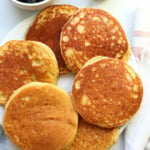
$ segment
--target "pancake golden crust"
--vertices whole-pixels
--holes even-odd
[[[79,122],[79,124],[77,134],[75,140],[69,149],[70,150],[106,150],[112,146],[117,141],[119,133],[119,129],[117,128],[105,129],[107,128],[100,128],[94,125],[90,124],[86,122],[82,119]]]
[[[23,86],[14,92],[9,101],[6,105],[6,108],[4,112],[3,125],[6,134],[19,148],[27,150],[60,150],[64,149],[73,142],[77,131],[78,121],[78,115],[73,106],[71,98],[68,93],[52,84],[39,82],[33,82]]]
[[[126,62],[129,58],[130,54],[130,47],[126,36],[124,31],[119,23],[114,17],[104,10],[92,8],[82,8],[78,10],[77,10],[75,14],[69,19],[67,23],[63,26],[61,36],[60,42],[61,52],[64,59],[69,69],[73,72],[78,72],[85,62],[91,58],[97,55],[110,57],[125,60]]]
[[[60,52],[60,48],[59,44],[60,38],[60,34],[62,26],[63,26],[77,9],[76,7],[69,5],[52,5],[45,9],[40,12],[36,18],[36,19],[33,24],[29,29],[26,35],[26,39],[29,40],[39,41],[44,43],[48,45],[54,52],[56,56],[58,62],[59,70],[60,74],[61,74],[69,72],[63,59]]]
[[[49,47],[44,44],[39,42],[29,41],[21,41],[13,40],[8,42],[1,47],[0,48],[0,104],[4,105],[7,101],[9,97],[13,92],[15,90],[21,86],[25,84],[33,81],[37,81],[53,83],[55,84],[57,80],[58,74],[58,67],[57,62],[55,56],[53,52]]]
[[[129,65],[117,59],[109,58],[103,58],[97,56],[88,61],[81,70],[80,70],[75,79],[73,85],[72,93],[75,105],[76,108],[82,117],[88,122],[96,125],[100,127],[104,127],[108,128],[121,126],[129,120],[138,110],[141,103],[143,93],[143,89],[141,81],[139,77]]]

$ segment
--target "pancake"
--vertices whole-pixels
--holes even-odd
[[[77,131],[78,121],[78,115],[73,106],[71,98],[69,94],[55,85],[49,83],[35,82],[27,84],[16,90],[10,98],[9,102],[7,104],[4,112],[3,123],[4,130],[7,136],[20,148],[26,150],[65,150],[73,141],[75,137]]]
[[[15,90],[21,86],[27,83],[34,81],[46,82],[56,84],[58,75],[58,67],[57,62],[55,56],[53,52],[49,47],[44,44],[40,42],[29,41],[11,40],[13,41],[9,41],[2,46],[0,48],[0,104],[3,105],[7,102],[10,96],[13,92]]]
[[[72,93],[76,109],[83,118],[83,119],[92,124],[96,125],[100,127],[108,128],[117,127],[125,124],[128,120],[132,118],[134,114],[138,111],[142,100],[143,92],[143,88],[141,80],[137,73],[126,63],[122,61],[117,59],[97,56],[88,61],[78,73],[76,76],[73,84]]]
[[[75,14],[71,17],[63,27],[62,29],[60,41],[61,52],[64,59],[68,67],[72,72],[76,73],[79,71],[86,61],[95,56],[105,56],[114,58],[121,59],[124,61],[128,61],[130,54],[130,46],[124,31],[122,27],[118,21],[112,15],[105,11],[100,9],[90,8],[82,8],[78,10],[77,10]]]
[[[60,40],[60,35],[62,27],[77,9],[76,7],[69,5],[52,5],[41,11],[40,12],[37,16],[35,21],[34,22],[28,30],[26,36],[26,40],[30,40],[39,41],[44,43],[48,45],[54,52],[58,62],[59,69],[59,73],[62,74],[69,72],[63,59],[60,52],[60,48],[59,44]]]
[[[94,125],[90,124],[86,122],[82,119],[80,119],[77,134],[75,140],[71,146],[68,150],[106,150],[110,148],[113,144],[115,144],[118,139],[119,133],[119,129],[117,128],[105,129],[107,128],[100,128]]]

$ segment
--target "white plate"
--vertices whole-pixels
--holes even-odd
[[[19,24],[12,30],[8,33],[8,34],[4,39],[1,44],[1,45],[5,43],[6,41],[13,40],[23,40],[25,35],[27,31],[27,30],[34,20],[35,19],[35,15],[24,20]],[[58,86],[64,89],[69,92],[71,91],[73,81],[74,77],[74,75],[72,74],[68,74],[64,75],[60,75],[62,76],[58,79]],[[128,23],[128,17],[127,17],[129,14],[124,18],[124,21],[121,17],[120,19],[120,13],[121,13],[120,11],[118,16],[117,17],[117,13],[112,11],[112,15],[113,13],[118,19],[121,23],[124,28],[125,28],[125,32],[126,32],[130,42],[131,40],[130,33],[132,26],[133,25],[129,26],[127,25],[126,20]],[[0,149],[5,150],[17,150],[17,148],[12,144],[10,140],[5,137],[2,138],[4,139],[0,138]],[[112,150],[123,150],[123,135],[121,134],[119,139],[117,143],[110,149]],[[106,8],[102,2],[102,5],[96,7],[102,8],[108,10],[109,6],[108,3]],[[2,115],[3,111],[1,106],[0,109],[0,124],[2,120]],[[134,60],[131,59],[131,65],[134,66]],[[121,128],[120,133],[122,132],[124,128]],[[131,15],[130,18],[131,20]],[[122,10],[124,10],[123,8]],[[111,0],[110,1],[111,3]],[[122,12],[123,14],[123,11]]]

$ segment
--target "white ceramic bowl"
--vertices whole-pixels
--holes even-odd
[[[47,7],[52,4],[52,1],[54,0],[44,0],[40,2],[31,3],[27,3],[16,0],[10,0],[14,5],[19,7],[23,9],[32,10],[38,10],[43,9]]]

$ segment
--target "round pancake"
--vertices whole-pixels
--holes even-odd
[[[71,98],[68,93],[52,84],[48,83],[36,82],[31,83],[27,84],[16,90],[10,98],[9,102],[6,104],[6,108],[4,112],[3,124],[4,130],[7,136],[20,148],[26,150],[59,150],[66,149],[73,141],[75,137],[77,131],[78,121],[78,115],[73,106]]]
[[[119,129],[117,128],[105,129],[107,128],[100,128],[94,125],[90,124],[86,122],[82,119],[81,118],[79,122],[77,134],[75,140],[71,146],[68,150],[105,150],[110,148],[118,139],[119,133]]]
[[[59,44],[60,38],[60,34],[62,27],[67,21],[71,16],[77,9],[76,7],[69,5],[52,5],[43,10],[37,15],[36,19],[29,29],[28,30],[26,36],[26,40],[33,40],[42,42],[46,44],[54,51],[56,58],[58,62],[59,69],[59,73],[61,74],[69,72],[63,59],[60,52],[60,48]]]
[[[72,92],[73,97],[76,109],[85,120],[90,123],[102,127],[109,128],[121,126],[125,123],[136,113],[140,106],[142,98],[143,93],[143,89],[141,81],[139,77],[135,71],[126,63],[120,60],[116,59],[97,56],[89,60],[79,72],[75,78],[73,85]]]
[[[90,8],[82,8],[78,10],[77,10],[75,14],[71,17],[63,27],[62,29],[60,42],[61,52],[64,59],[67,65],[70,70],[75,73],[79,71],[86,61],[95,56],[105,56],[120,59],[127,61],[130,55],[130,47],[127,38],[123,29],[120,24],[112,15],[105,11],[100,9]]]
[[[14,90],[27,83],[34,81],[47,82],[55,84],[57,80],[58,74],[58,65],[55,56],[53,52],[49,47],[44,44],[40,42],[29,41],[11,40],[13,41],[9,41],[3,45],[0,49],[0,104],[4,105],[8,100],[10,95],[12,94]]]

